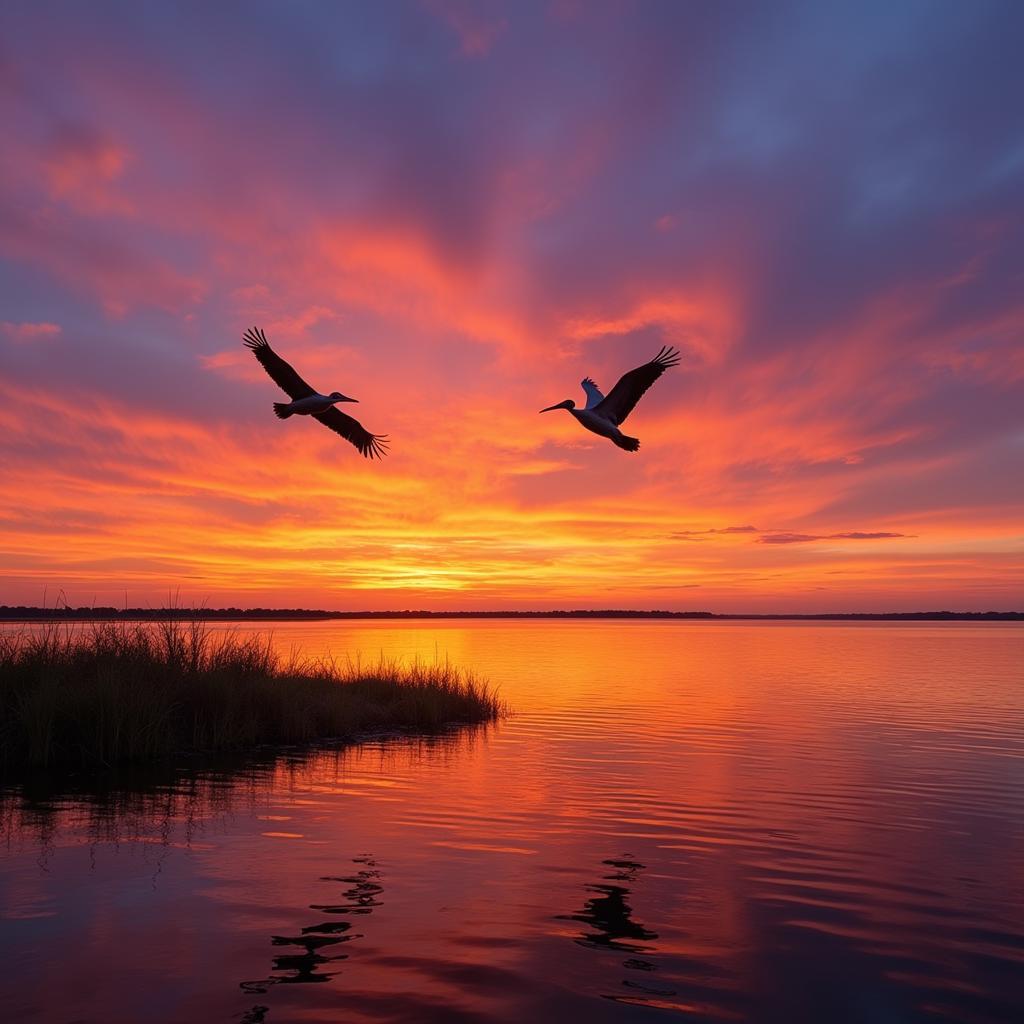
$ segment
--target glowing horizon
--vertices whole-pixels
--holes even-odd
[[[375,610],[609,608],[779,612],[1019,609],[1024,603],[1024,297],[1024,142],[1010,97],[1023,85],[1015,44],[1024,15],[1010,6],[782,4],[739,12],[730,6],[428,3],[245,9],[120,5],[4,8],[0,21],[19,48],[0,51],[0,111],[6,124],[0,211],[0,604],[38,604],[62,588],[70,604],[160,605],[173,590],[185,604]],[[253,324],[316,387],[356,396],[360,421],[393,442],[384,463],[369,463],[315,422],[274,420],[270,405],[283,397],[240,342]],[[582,395],[578,381],[589,374],[605,389],[665,344],[680,347],[684,361],[655,384],[625,425],[643,446],[630,456],[543,406]]]

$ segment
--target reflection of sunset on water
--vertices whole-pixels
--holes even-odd
[[[0,858],[13,972],[35,986],[50,936],[61,935],[62,973],[46,983],[52,999],[79,1002],[82,981],[114,956],[131,965],[131,982],[93,994],[100,1020],[135,1024],[152,988],[178,985],[181,1016],[228,1018],[266,1006],[265,1022],[335,1019],[341,1005],[352,1020],[445,1019],[464,1012],[499,1021],[623,1018],[624,1008],[660,1005],[715,1018],[765,1021],[833,1012],[857,995],[912,1020],[926,1004],[947,1020],[986,1020],[968,987],[1008,1014],[1024,1009],[1009,979],[1019,967],[1024,910],[1021,788],[1014,782],[1024,728],[1019,679],[1019,625],[502,621],[463,623],[279,623],[273,635],[281,652],[441,659],[478,666],[514,708],[509,720],[432,739],[378,740],[345,751],[292,751],[152,781],[115,797],[66,797],[51,809],[7,802],[3,814],[12,845]],[[195,971],[216,948],[216,970]],[[11,1003],[32,1019],[23,991]]]

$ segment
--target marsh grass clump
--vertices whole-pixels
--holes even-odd
[[[263,744],[308,742],[386,730],[432,732],[450,724],[491,722],[502,715],[504,706],[487,684],[448,664],[409,665],[383,660],[368,667],[352,661],[281,659],[266,637],[214,633],[201,621],[170,620],[157,623],[98,623],[83,627],[55,624],[0,637],[0,769],[10,772],[29,767],[88,767],[109,765],[122,760],[164,757],[179,752],[242,749]]]

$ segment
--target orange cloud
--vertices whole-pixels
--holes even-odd
[[[722,294],[710,294],[689,297],[681,295],[645,296],[632,304],[627,311],[603,315],[576,317],[566,323],[564,329],[566,335],[572,339],[587,340],[608,335],[623,335],[651,326],[660,328],[665,344],[674,344],[707,363],[720,362],[725,356],[737,330],[736,301]]]

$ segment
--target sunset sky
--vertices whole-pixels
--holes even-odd
[[[172,591],[186,604],[350,609],[611,607],[767,611],[1022,608],[1024,600],[1024,5],[1008,2],[841,3],[521,2],[82,4],[5,1],[0,26],[0,604],[38,604],[63,590],[71,604],[161,605]],[[321,391],[341,390],[361,403],[344,408],[393,441],[389,458],[373,464],[312,420],[275,420],[270,405],[283,397],[240,342],[252,324]],[[653,386],[624,427],[643,444],[630,455],[543,406],[583,397],[579,379],[590,374],[604,389],[666,344],[678,346],[684,360]]]

